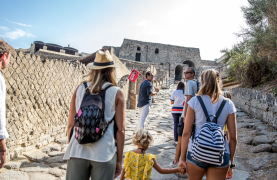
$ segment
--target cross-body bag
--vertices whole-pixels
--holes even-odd
[[[223,163],[223,159],[225,148],[225,136],[222,129],[221,128],[217,123],[218,118],[220,115],[227,101],[228,100],[224,99],[215,115],[209,115],[202,99],[201,96],[197,96],[205,115],[208,121],[204,123],[198,135],[194,138],[193,137],[192,150],[192,158],[195,160],[215,165],[220,165]],[[212,121],[210,117],[214,117]]]

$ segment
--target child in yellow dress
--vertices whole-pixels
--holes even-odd
[[[147,180],[151,178],[151,175],[152,167],[160,173],[163,174],[169,174],[178,172],[183,173],[185,172],[185,169],[181,168],[172,168],[174,169],[168,168],[169,169],[161,168],[160,166],[156,161],[156,155],[146,153],[146,151],[153,140],[153,138],[151,134],[147,131],[143,129],[139,130],[139,132],[138,130],[133,138],[133,143],[138,146],[138,149],[134,151],[129,151],[125,153],[125,157],[123,166],[124,168],[121,174],[120,180],[124,180],[125,177],[128,180]]]
[[[226,178],[227,179],[231,179],[233,176],[233,171],[230,167],[227,173]],[[223,91],[223,95],[226,99],[227,98],[231,100],[231,93],[228,91]],[[226,123],[224,127],[224,131],[226,134],[226,139],[229,140],[229,137],[227,125]]]

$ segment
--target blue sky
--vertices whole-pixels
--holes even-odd
[[[29,48],[32,42],[38,40],[47,43],[54,43],[63,46],[69,45],[83,52],[91,53],[105,45],[116,46],[121,46],[124,38],[182,46],[200,48],[200,54],[202,59],[207,60],[213,60],[221,56],[220,50],[224,48],[231,48],[238,40],[234,34],[240,31],[241,27],[246,27],[240,7],[243,5],[248,5],[247,0],[156,0],[142,0],[138,1],[130,0],[108,0],[104,1],[84,0],[75,1],[71,0],[61,0],[35,1],[27,0],[23,1],[19,0],[1,1],[0,30],[0,36],[15,48]]]

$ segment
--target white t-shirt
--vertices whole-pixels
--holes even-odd
[[[9,135],[6,128],[6,103],[5,105],[6,97],[6,87],[4,77],[3,78],[1,71],[0,74],[0,140],[5,139],[9,137]]]
[[[188,103],[190,107],[194,110],[195,114],[195,137],[198,135],[203,125],[206,121],[207,119],[204,113],[200,103],[196,96],[192,98],[191,98],[189,102]],[[217,124],[223,129],[226,122],[228,116],[236,112],[236,108],[231,100],[226,98],[227,101],[220,115],[217,120]],[[221,104],[224,98],[225,97],[221,95],[219,99],[216,103],[212,103],[211,101],[212,101],[211,97],[207,95],[201,95],[202,98],[206,108],[209,115],[215,115]],[[225,143],[226,153],[229,153],[229,145],[227,140],[225,140]],[[191,151],[192,141],[190,137],[188,148],[188,151],[192,152]]]
[[[97,141],[93,143],[85,144],[79,144],[75,137],[73,136],[70,141],[66,151],[63,160],[67,160],[73,157],[78,158],[85,159],[98,162],[105,162],[110,161],[113,157],[117,150],[115,145],[114,132],[114,126],[115,120],[109,126],[103,137]],[[106,90],[105,101],[105,107],[104,116],[106,122],[110,121],[114,117],[115,113],[115,98],[117,91],[121,88],[113,86]],[[84,94],[85,87],[82,85],[77,90],[75,103],[76,107],[76,112],[79,111]],[[102,87],[103,90],[104,88],[111,83],[106,82]],[[75,135],[75,129],[73,133]],[[88,87],[90,84],[88,82]]]
[[[182,113],[185,99],[185,97],[182,89],[178,89],[178,90],[173,91],[172,95],[170,99],[171,101],[175,101],[174,102],[172,109],[172,113]]]

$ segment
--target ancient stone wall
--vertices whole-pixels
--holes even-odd
[[[55,139],[66,136],[67,121],[69,108],[72,95],[81,81],[81,77],[88,72],[85,66],[77,62],[64,61],[60,59],[50,60],[31,54],[26,54],[14,51],[11,57],[11,62],[8,68],[2,71],[3,74],[6,80],[7,91],[6,104],[7,129],[10,136],[6,141],[9,157],[12,158],[19,155],[25,151],[36,147],[40,147],[54,141]]]
[[[178,46],[169,45],[156,43],[152,43],[139,41],[134,40],[124,39],[123,43],[120,49],[119,55],[119,59],[120,58],[136,61],[136,53],[141,54],[140,57],[140,62],[162,63],[164,64],[169,63],[169,64],[174,62],[182,64],[186,61],[190,61],[194,63],[195,67],[201,66],[200,65],[201,58],[200,56],[200,52],[198,48],[190,48]]]
[[[261,119],[266,123],[267,123],[277,129],[277,98],[275,97],[273,93],[264,92],[256,90],[245,88],[233,88],[232,91],[232,99],[236,106],[249,114],[257,118]]]

